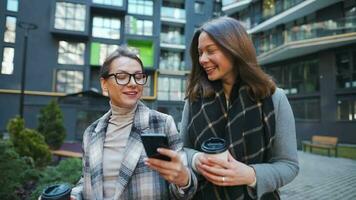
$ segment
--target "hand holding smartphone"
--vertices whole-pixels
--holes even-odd
[[[141,134],[141,138],[147,155],[149,158],[154,158],[163,160],[167,161],[171,161],[170,157],[163,155],[158,152],[157,153],[157,148],[165,148],[169,149],[168,142],[168,140],[166,136],[162,134]]]

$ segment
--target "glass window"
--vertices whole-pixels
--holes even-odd
[[[275,15],[275,0],[263,0],[263,13],[262,11],[263,16],[265,19],[270,17],[274,15]]]
[[[184,101],[185,83],[185,79],[178,77],[166,77],[162,76],[158,78],[158,94],[157,96],[158,100],[177,101]]]
[[[93,19],[92,32],[92,36],[95,37],[113,39],[120,39],[120,29],[121,23],[120,19],[116,18],[111,18],[96,16],[94,16]]]
[[[153,88],[150,88],[154,85],[153,80],[153,75],[149,74],[148,73],[147,81],[145,85],[144,86],[143,92],[143,96],[153,96]]]
[[[86,111],[81,110],[77,112],[77,117],[76,126],[75,139],[78,141],[82,141],[83,138],[82,137],[84,132],[87,127],[99,118],[107,112],[90,110]]]
[[[151,36],[153,33],[153,22],[150,20],[146,20],[138,19],[132,16],[127,16],[126,21],[126,33],[138,35],[142,35]]]
[[[337,120],[344,121],[356,121],[356,98],[354,97],[339,97],[337,101]]]
[[[18,0],[7,0],[7,10],[10,11],[17,12],[18,10]]]
[[[195,13],[199,14],[203,14],[204,12],[204,2],[195,2],[194,5],[194,9]]]
[[[56,2],[55,19],[55,23],[54,28],[59,29],[75,31],[84,31],[85,29],[86,8],[86,6],[82,4],[78,4],[65,2]]]
[[[93,3],[101,4],[105,5],[118,6],[123,6],[123,0],[93,0]]]
[[[84,58],[85,44],[83,43],[77,43],[71,42],[61,41],[59,42],[58,59],[58,63],[61,64],[69,64],[80,65],[84,65]]]
[[[153,1],[151,0],[129,0],[128,3],[128,13],[135,14],[143,15],[147,15],[152,16],[153,14]]]
[[[321,113],[320,108],[320,100],[318,99],[300,99],[296,100],[290,100],[290,102],[294,115],[294,116],[297,121],[299,120],[303,120],[316,121],[320,120]]]
[[[180,70],[184,70],[184,56],[183,52],[173,52],[162,50],[160,56],[160,62],[159,67],[160,69],[169,70],[176,70],[174,71]]]
[[[90,64],[93,65],[101,66],[106,58],[113,52],[118,48],[118,45],[107,44],[101,43],[95,43],[95,42],[91,44],[91,51],[90,60]]]
[[[13,64],[14,58],[14,48],[6,47],[3,50],[3,57],[1,67],[1,74],[13,74],[14,66],[14,62]]]
[[[16,33],[16,17],[8,16],[6,16],[6,25],[4,35],[4,42],[13,43],[15,43]]]
[[[82,71],[68,70],[57,70],[56,77],[56,83],[55,88],[56,92],[71,93],[81,92],[83,89],[83,73]]]
[[[337,73],[336,77],[337,81],[337,87],[340,88],[351,88],[356,87],[356,52],[350,53],[352,52],[342,52],[344,53],[340,53],[336,54],[336,68]]]

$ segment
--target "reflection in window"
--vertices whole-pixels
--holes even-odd
[[[295,119],[298,120],[303,120],[316,121],[320,120],[321,113],[320,108],[320,100],[318,99],[300,99],[296,100],[290,100],[290,104],[292,108],[294,115]]]
[[[203,14],[204,12],[204,2],[195,2],[194,5],[194,9],[195,13],[199,14]]]
[[[344,52],[336,54],[336,60],[337,76],[336,74],[337,84],[338,88],[352,88],[356,87],[356,52],[350,53],[352,52]]]
[[[56,2],[55,19],[55,23],[54,28],[59,29],[75,31],[84,31],[85,29],[86,6],[82,4],[69,3],[65,2]]]
[[[90,64],[93,65],[101,66],[106,58],[118,48],[118,45],[107,44],[101,43],[97,43],[93,42],[91,45]]]
[[[16,33],[16,17],[8,16],[6,16],[6,25],[4,35],[4,42],[13,43],[15,43]]]
[[[356,120],[356,99],[339,98],[337,101],[337,120],[346,121],[352,121]]]
[[[56,83],[55,88],[56,92],[70,93],[74,93],[82,91],[83,87],[83,73],[82,71],[66,70],[57,70],[56,77]]]
[[[158,78],[158,94],[157,96],[158,100],[162,100],[179,101],[184,101],[185,84],[185,80],[181,78],[169,77],[164,77],[162,76]]]
[[[144,20],[138,19],[132,16],[127,16],[126,19],[126,32],[130,34],[141,35],[151,36],[153,33],[153,22],[150,20]]]
[[[154,85],[153,80],[153,75],[149,74],[148,73],[147,81],[145,85],[144,84],[143,92],[143,96],[153,96],[153,88],[150,88]]]
[[[7,0],[7,10],[10,11],[17,12],[18,10],[18,0]]]
[[[284,89],[287,94],[296,94],[311,93],[319,91],[319,79],[318,60],[308,60],[306,61],[298,62],[283,66],[283,67],[279,66],[275,67],[267,67],[266,70],[275,80],[278,86]]]
[[[1,67],[1,74],[13,74],[14,66],[14,62],[13,64],[14,58],[14,48],[6,47],[3,50],[3,57]]]
[[[184,70],[184,63],[183,52],[174,52],[166,51],[162,50],[160,56],[160,62],[159,67],[160,69],[169,70],[176,70],[174,71],[180,70]]]
[[[120,39],[120,29],[121,23],[120,19],[116,18],[112,18],[104,17],[94,16],[93,21],[93,26],[92,33],[93,37],[105,38],[112,39]]]
[[[118,6],[123,6],[123,0],[93,0],[93,3],[101,4],[105,5]]]
[[[270,17],[274,15],[275,15],[275,0],[263,0],[263,17],[266,18]]]
[[[174,44],[178,44],[183,45],[185,44],[184,29],[183,27],[179,27],[173,26],[163,25],[161,30],[160,37],[161,43]]]
[[[128,3],[128,13],[135,14],[143,15],[147,15],[152,16],[153,14],[153,1],[151,0],[129,0]]]
[[[75,43],[63,41],[60,41],[59,43],[58,58],[58,63],[61,64],[68,64],[83,65],[84,63],[84,58],[85,44],[83,43]]]

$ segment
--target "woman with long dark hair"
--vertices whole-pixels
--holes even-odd
[[[247,33],[240,23],[235,19],[227,17],[222,17],[203,24],[195,33],[192,40],[190,51],[192,62],[192,67],[187,89],[187,100],[184,108],[182,122],[182,130],[185,146],[188,150],[188,161],[199,177],[198,191],[194,199],[279,199],[278,188],[292,181],[299,171],[297,156],[294,116],[288,101],[282,89],[277,88],[272,78],[263,71],[258,64],[254,46]],[[228,146],[228,156],[226,160],[212,157],[202,151],[201,144],[210,138],[223,138]]]

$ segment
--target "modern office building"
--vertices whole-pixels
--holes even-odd
[[[222,10],[225,14],[235,18],[241,20],[254,42],[258,56],[258,60],[262,67],[273,76],[279,87],[284,89],[289,99],[295,115],[298,141],[309,138],[313,135],[327,135],[338,136],[340,143],[356,143],[356,1],[352,0],[222,0]]]
[[[104,58],[119,45],[126,45],[133,48],[139,54],[143,61],[145,69],[149,76],[143,99],[149,107],[156,109],[174,116],[176,123],[180,121],[183,103],[186,76],[190,68],[188,51],[191,37],[196,27],[213,16],[219,14],[220,4],[218,0],[211,1],[199,0],[45,0],[0,0],[0,9],[0,132],[5,131],[7,121],[19,113],[23,104],[23,114],[27,127],[33,128],[37,127],[37,119],[40,109],[46,105],[52,98],[58,98],[64,115],[65,126],[68,134],[67,140],[80,140],[85,127],[99,116],[106,112],[109,107],[107,98],[102,95],[99,82],[99,70]],[[33,30],[25,31],[26,28],[34,28]],[[36,25],[28,27],[28,23]],[[25,97],[21,104],[21,96]]]

